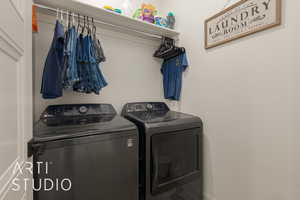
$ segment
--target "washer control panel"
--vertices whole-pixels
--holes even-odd
[[[108,104],[69,104],[65,105],[56,105],[48,106],[46,110],[42,113],[41,118],[42,119],[46,118],[65,117],[73,117],[87,115],[103,115],[116,114],[116,112],[112,105]]]

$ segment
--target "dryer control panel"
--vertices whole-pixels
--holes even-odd
[[[127,113],[136,112],[148,112],[165,111],[169,111],[169,109],[167,105],[163,102],[138,102],[136,103],[129,103],[125,105],[122,112],[123,114]]]

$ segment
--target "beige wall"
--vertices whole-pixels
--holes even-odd
[[[177,0],[168,0],[163,2],[166,12],[170,10],[174,11],[177,18],[177,27],[181,32],[180,43],[187,48],[190,64],[190,70],[185,74],[182,103],[182,111],[196,114],[202,117],[205,125],[204,132],[206,140],[205,149],[205,195],[207,199],[226,200],[293,200],[300,199],[299,171],[300,167],[299,153],[299,94],[300,90],[299,83],[300,70],[299,49],[300,42],[298,37],[300,29],[298,20],[300,4],[298,1],[283,1],[283,24],[279,27],[238,40],[210,50],[204,50],[204,35],[203,24],[204,20],[221,10],[225,6],[226,0],[183,1]],[[294,184],[298,182],[298,187]]]

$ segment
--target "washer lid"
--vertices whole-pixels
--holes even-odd
[[[72,123],[68,124],[69,122],[62,125],[50,125],[46,123],[41,120],[35,125],[34,132],[33,141],[34,143],[45,142],[56,140],[60,140],[65,139],[74,138],[92,135],[101,134],[111,134],[126,131],[136,130],[136,126],[132,123],[124,118],[117,115],[113,116],[109,116],[111,120],[101,121],[102,118],[94,117],[94,119],[88,119],[86,118],[80,119],[76,125]],[[99,119],[98,123],[95,121]],[[77,119],[74,119],[76,123]]]
[[[132,130],[136,130],[136,126],[134,124],[122,117],[118,116],[112,106],[108,104],[87,104],[81,105],[77,104],[75,105],[69,105],[49,106],[42,114],[40,119],[34,128],[33,141],[34,143],[65,139],[85,136],[99,134],[106,134],[119,132]],[[105,110],[101,110],[102,107]]]

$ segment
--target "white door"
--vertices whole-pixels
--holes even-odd
[[[12,200],[31,199],[22,184],[25,177],[30,178],[30,173],[26,174],[19,171],[13,173],[17,162],[23,168],[27,160],[26,152],[27,146],[27,142],[32,136],[32,68],[31,64],[32,60],[31,10],[32,0],[1,0],[0,5],[0,200]],[[13,187],[12,180],[20,178],[20,189],[16,191],[12,190]]]

